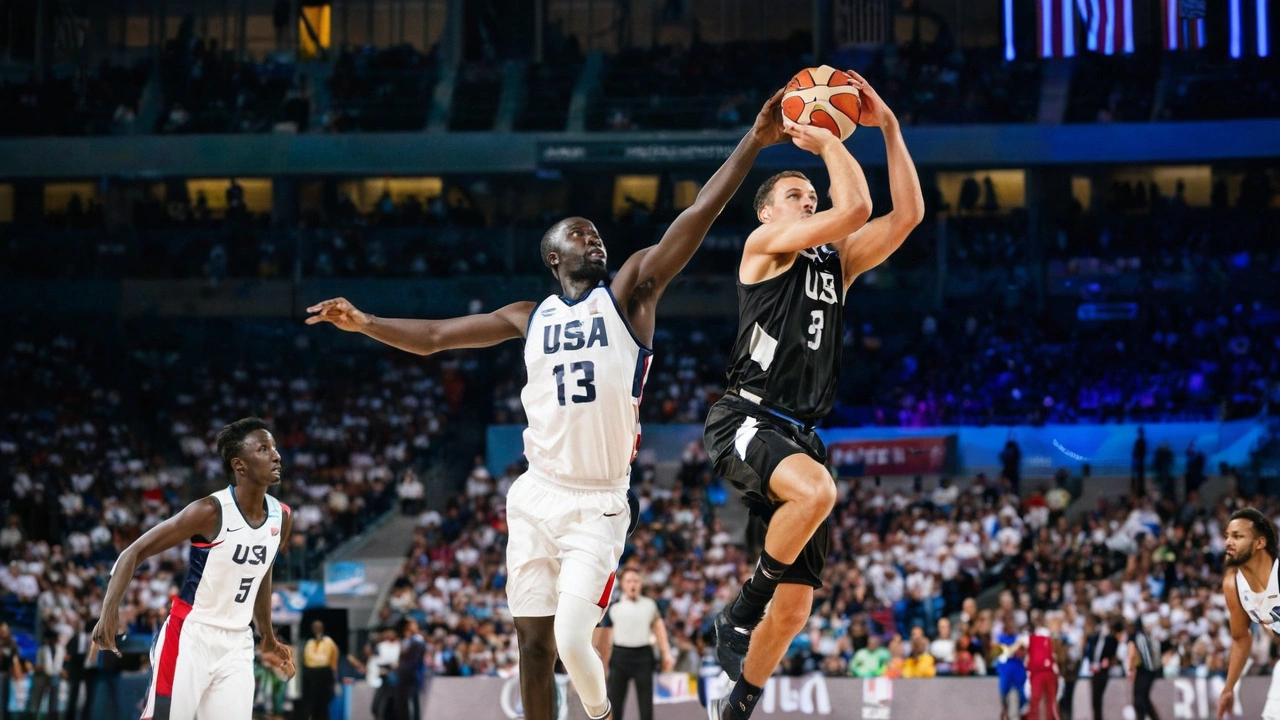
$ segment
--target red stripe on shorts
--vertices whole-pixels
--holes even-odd
[[[185,619],[191,610],[191,605],[179,598],[175,597],[170,615],[166,624],[164,643],[156,672],[156,696],[171,697],[176,667],[179,651],[180,635]]]
[[[597,603],[598,606],[602,608],[606,608],[610,601],[616,577],[616,573],[611,573],[606,583],[603,593]]]

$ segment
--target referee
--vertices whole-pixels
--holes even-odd
[[[611,652],[604,653],[608,668],[607,694],[613,711],[612,720],[623,720],[628,684],[634,679],[638,696],[640,720],[653,720],[653,683],[655,668],[653,645],[655,640],[661,655],[663,672],[669,672],[674,665],[666,629],[657,605],[652,599],[641,595],[642,584],[639,572],[633,568],[626,568],[621,575],[622,597],[612,604],[606,613],[603,623],[605,646],[608,648],[611,635]]]
[[[334,695],[334,685],[336,681],[339,657],[339,650],[334,640],[324,633],[324,624],[317,620],[312,623],[313,637],[304,644],[304,664],[302,678],[302,694],[300,706],[296,714],[298,720],[330,720],[330,705]]]

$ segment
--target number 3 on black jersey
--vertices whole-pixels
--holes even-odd
[[[595,376],[594,363],[590,361],[578,361],[569,364],[569,372],[582,375],[577,381],[578,386],[583,390],[582,394],[573,394],[569,399],[574,403],[588,403],[596,400],[596,389],[594,384]],[[562,406],[566,406],[566,397],[564,380],[565,372],[565,364],[559,364],[552,369],[556,378],[558,403]]]

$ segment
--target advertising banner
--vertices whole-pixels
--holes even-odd
[[[997,678],[941,678],[909,680],[830,678],[815,674],[802,677],[772,677],[768,682],[753,717],[793,720],[823,716],[841,720],[911,720],[944,716],[949,720],[992,720],[1000,715]],[[517,678],[436,678],[428,680],[423,717],[441,720],[515,720],[523,715]],[[1212,720],[1216,715],[1217,698],[1223,686],[1222,678],[1181,678],[1157,680],[1151,696],[1161,717],[1177,720]],[[727,679],[716,670],[718,677],[703,679],[696,694],[691,691],[675,701],[669,695],[672,686],[682,682],[669,674],[661,676],[655,686],[655,720],[702,720],[708,716],[701,696],[717,697],[728,690]],[[1268,677],[1251,676],[1241,680],[1235,717],[1260,717],[1270,681]],[[1104,697],[1104,716],[1111,719],[1133,717],[1129,684],[1122,678],[1110,682]],[[559,720],[585,720],[586,716],[568,678],[559,675]],[[1077,720],[1092,720],[1088,680],[1075,683],[1073,717]],[[353,698],[351,720],[369,718],[362,692]],[[633,691],[624,716],[637,717]]]
[[[1175,452],[1175,473],[1181,473],[1185,449],[1190,445],[1206,453],[1207,468],[1215,468],[1221,461],[1235,466],[1248,462],[1250,451],[1265,434],[1266,425],[1253,419],[1227,422],[1020,426],[1014,427],[966,427],[962,426],[823,428],[817,431],[830,450],[841,449],[832,456],[836,463],[861,460],[867,463],[861,471],[868,475],[907,475],[952,472],[997,474],[1001,468],[1000,454],[1008,440],[1013,439],[1021,449],[1023,477],[1050,478],[1059,467],[1075,472],[1085,463],[1091,464],[1094,477],[1129,475],[1132,449],[1139,427],[1143,427],[1150,452],[1166,441]],[[702,425],[650,425],[644,427],[640,456],[658,463],[678,462],[687,445],[702,442]],[[521,425],[491,425],[487,434],[488,462],[491,473],[498,474],[522,453]],[[942,469],[923,469],[942,462]],[[848,476],[859,477],[859,472],[847,472]]]
[[[324,577],[323,596],[375,596],[379,590],[378,585],[367,578],[365,564],[358,561],[327,562],[324,571]]]
[[[837,440],[827,445],[829,462],[836,467],[842,476],[855,476],[884,475],[889,476],[945,473],[954,471],[956,435],[944,436],[927,436],[870,440]]]

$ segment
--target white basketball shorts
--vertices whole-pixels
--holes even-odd
[[[509,606],[513,617],[544,617],[556,615],[559,593],[567,593],[606,608],[612,593],[616,570],[623,550],[630,519],[630,510],[625,489],[578,490],[565,487],[527,471],[512,486],[508,494],[506,512],[509,533],[506,558],[508,571],[507,590]]]
[[[229,630],[184,620],[191,606],[175,598],[173,611],[161,629],[151,651],[153,673],[142,720],[248,720],[252,717],[254,644],[251,629]]]

